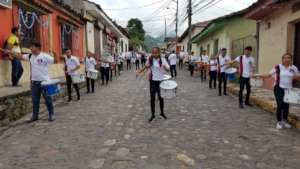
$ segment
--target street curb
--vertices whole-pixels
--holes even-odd
[[[268,101],[258,97],[254,96],[250,96],[250,101],[258,107],[262,109],[267,112],[275,114],[276,110],[276,105]],[[298,117],[291,113],[289,116],[289,119],[288,119],[291,125],[292,125],[296,128],[300,129],[300,119]],[[228,91],[233,94],[238,96],[239,94],[239,89],[234,88],[234,86],[228,86]]]

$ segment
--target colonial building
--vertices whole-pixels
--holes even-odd
[[[58,77],[64,74],[61,63],[59,58],[63,55],[63,49],[68,48],[72,49],[74,55],[81,58],[84,56],[84,34],[85,30],[84,23],[80,14],[73,10],[67,5],[61,1],[57,0],[50,1],[48,0],[14,0],[7,5],[0,7],[0,18],[2,25],[0,32],[0,46],[3,46],[5,42],[11,33],[10,31],[13,26],[18,26],[25,35],[21,43],[21,47],[28,48],[31,42],[36,41],[41,43],[44,51],[50,53],[55,59],[57,64],[51,66],[50,73],[52,77]],[[0,62],[0,86],[2,86],[10,84],[10,62],[1,57]],[[25,82],[29,81],[30,68],[28,63],[24,63],[24,74],[20,82]]]
[[[256,56],[256,42],[257,44],[256,35],[256,22],[250,19],[244,18],[245,11],[241,11],[224,16],[223,16],[213,20],[198,34],[192,39],[192,42],[198,44],[195,52],[198,56],[205,49],[209,55],[216,55],[221,48],[227,48],[228,54],[234,58],[235,57],[243,54],[243,48],[249,45],[252,46],[254,50],[252,55]]]

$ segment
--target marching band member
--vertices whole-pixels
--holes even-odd
[[[251,106],[250,101],[251,88],[250,81],[251,76],[253,76],[255,69],[255,61],[254,57],[251,56],[252,51],[252,47],[251,46],[247,46],[244,51],[244,55],[237,57],[233,62],[232,60],[231,64],[235,63],[239,63],[240,73],[240,83],[239,100],[239,104],[240,108],[244,108],[243,93],[245,86],[246,86],[247,93],[246,96],[245,105],[250,106]]]
[[[279,129],[287,128],[291,128],[291,126],[288,122],[289,108],[289,104],[284,102],[284,97],[286,88],[287,89],[291,89],[293,86],[293,80],[300,80],[300,74],[298,68],[294,65],[292,65],[292,55],[288,53],[287,53],[282,56],[282,63],[277,65],[273,68],[269,74],[265,75],[258,75],[257,77],[267,78],[274,77],[275,79],[274,90],[274,94],[276,99],[277,107],[277,121],[276,128]]]
[[[141,55],[141,64],[142,68],[144,68],[146,63],[146,54],[143,52]]]
[[[217,60],[215,56],[213,54],[210,59],[208,65],[209,63],[209,74],[210,78],[209,83],[209,88],[211,89],[213,86],[215,90],[216,89],[217,73]]]
[[[133,54],[133,50],[130,46],[129,50],[125,55],[127,67],[127,70],[131,70],[131,62]]]
[[[207,65],[209,61],[209,58],[207,54],[206,50],[204,50],[202,55],[201,56],[201,60],[200,58],[201,62],[200,70],[201,72],[201,80],[204,81],[206,80],[207,70]]]
[[[110,63],[107,58],[106,60],[101,59],[100,68],[101,75],[102,85],[104,85],[104,81],[106,82],[105,84],[108,85],[109,79]]]
[[[185,57],[185,52],[182,50],[179,54],[179,69],[182,69],[183,67],[183,61]]]
[[[31,89],[32,101],[33,111],[31,119],[28,122],[30,123],[39,120],[39,116],[40,100],[41,94],[42,94],[45,100],[45,102],[49,115],[48,121],[50,122],[54,121],[54,109],[52,100],[51,96],[47,96],[43,91],[42,93],[42,87],[41,82],[50,80],[48,69],[49,64],[53,64],[54,62],[54,58],[49,55],[45,53],[41,52],[41,44],[39,43],[32,43],[30,48],[32,53],[30,54],[21,55],[17,56],[19,60],[20,59],[25,60],[30,62],[31,68],[30,75],[31,79]]]
[[[192,76],[194,76],[194,70],[197,62],[199,62],[200,58],[200,56],[198,56],[194,55],[194,52],[191,52],[191,54],[188,59],[189,63],[189,68],[191,77]]]
[[[177,77],[177,72],[176,68],[177,60],[177,56],[174,50],[173,50],[171,54],[170,54],[168,58],[170,65],[170,70],[172,78]]]
[[[65,56],[66,54],[65,60],[65,64],[66,78],[68,94],[68,102],[72,101],[72,83],[76,91],[77,97],[78,102],[80,99],[80,95],[79,88],[78,84],[73,83],[72,80],[72,76],[79,76],[79,72],[78,71],[80,68],[80,63],[78,58],[74,56],[72,56],[72,52],[71,49],[65,49]]]
[[[226,97],[227,95],[227,78],[226,69],[228,68],[228,64],[231,60],[231,59],[227,54],[227,50],[226,48],[222,48],[220,53],[221,53],[218,57],[217,55],[218,69],[219,85],[219,96],[222,96],[222,82],[223,84],[223,93]]]
[[[139,70],[140,68],[140,63],[141,57],[140,53],[137,52],[135,53],[136,57],[135,63],[136,67],[136,70]]]
[[[156,94],[157,92],[158,96],[160,104],[161,115],[166,121],[167,119],[167,118],[164,112],[164,100],[161,96],[160,89],[160,83],[163,81],[165,72],[169,71],[170,67],[168,63],[165,58],[163,58],[160,54],[160,48],[156,47],[155,46],[152,50],[152,56],[150,56],[146,64],[146,67],[140,71],[138,72],[143,72],[147,69],[150,69],[149,79],[150,83],[150,87],[151,105],[151,112],[152,114],[148,122],[152,122],[155,118],[155,100]]]
[[[95,83],[95,79],[92,79],[87,76],[89,71],[94,71],[96,70],[95,67],[97,64],[97,63],[94,57],[92,52],[88,52],[87,56],[86,56],[84,61],[86,74],[86,81],[87,89],[87,93],[90,93],[91,90],[93,94],[95,90],[94,89]]]

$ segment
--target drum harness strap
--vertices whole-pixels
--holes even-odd
[[[30,67],[30,81],[32,84],[32,62],[31,64],[32,53],[31,53],[28,55]]]
[[[244,68],[243,65],[244,67],[243,62],[243,56],[240,56],[240,75],[242,78],[243,74],[243,70]]]
[[[218,69],[218,73],[220,74],[221,73],[221,69],[220,60],[219,56],[217,57]]]
[[[276,71],[276,84],[279,88],[280,82],[280,65],[276,65],[275,67]]]

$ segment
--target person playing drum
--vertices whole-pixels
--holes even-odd
[[[93,79],[89,77],[88,76],[88,72],[94,71],[96,70],[95,67],[97,64],[97,63],[94,57],[92,52],[89,51],[86,56],[84,61],[86,74],[86,81],[87,89],[87,93],[90,93],[91,90],[93,94],[95,90],[94,89],[95,79]]]
[[[204,50],[200,58],[201,63],[200,64],[201,80],[204,81],[206,80],[207,72],[207,67],[209,60],[209,56],[208,58],[207,52],[208,51]]]
[[[294,65],[292,65],[292,55],[288,53],[287,53],[282,56],[282,63],[277,65],[273,68],[269,74],[265,75],[257,75],[253,77],[269,78],[274,77],[275,79],[274,90],[274,94],[276,99],[277,107],[277,121],[276,128],[279,129],[287,128],[291,128],[291,126],[288,122],[289,108],[289,104],[284,102],[284,97],[286,88],[287,89],[291,89],[293,86],[293,80],[300,80],[300,74],[298,68]]]
[[[152,54],[149,58],[146,64],[145,68],[138,72],[142,72],[146,70],[146,69],[150,69],[149,77],[150,85],[151,108],[151,110],[152,114],[148,122],[152,122],[155,118],[155,101],[156,93],[157,93],[159,98],[160,104],[161,116],[166,120],[168,119],[164,113],[164,100],[161,96],[160,89],[160,84],[164,79],[164,74],[171,69],[168,63],[165,58],[163,58],[160,54],[160,48],[156,47],[155,46],[152,50]]]
[[[209,65],[209,77],[210,75],[209,83],[209,87],[211,90],[214,86],[214,89],[216,89],[217,73],[217,60],[215,56],[216,55],[211,55],[211,56],[208,63]]]

